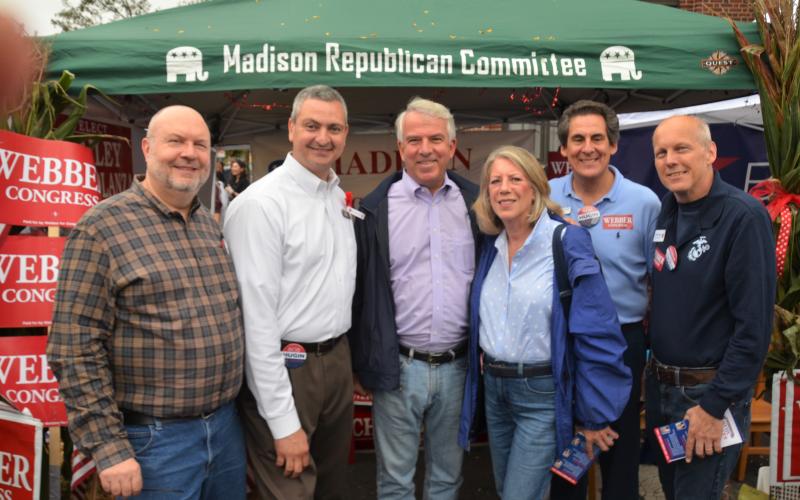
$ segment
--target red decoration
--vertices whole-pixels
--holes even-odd
[[[772,389],[772,418],[771,422],[772,440],[770,463],[771,485],[800,485],[800,417],[800,393],[798,384],[789,380],[785,373],[774,375]],[[794,370],[795,380],[800,375],[800,371]]]
[[[767,199],[766,207],[772,221],[775,221],[778,216],[780,216],[780,225],[776,247],[776,255],[777,273],[779,278],[783,273],[785,264],[792,221],[791,211],[788,205],[794,203],[795,207],[800,207],[800,195],[786,192],[777,179],[767,179],[754,186],[749,192],[753,196],[760,200]]]
[[[290,109],[290,106],[276,102],[268,103],[252,103],[248,102],[249,94],[245,93],[240,97],[235,97],[231,92],[226,92],[224,95],[233,105],[239,109],[254,108],[259,108],[265,111],[271,111],[279,109]]]
[[[522,104],[524,109],[535,116],[542,116],[550,109],[554,108],[559,103],[560,87],[556,88],[553,93],[553,96],[548,106],[537,106],[537,101],[544,100],[544,87],[536,87],[529,91],[524,91],[521,95],[517,95],[516,90],[512,91],[509,97],[509,101],[518,101]]]

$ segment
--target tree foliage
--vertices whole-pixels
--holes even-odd
[[[151,6],[147,0],[62,0],[64,7],[51,21],[52,25],[64,31],[70,31],[131,17],[142,15],[151,11]]]

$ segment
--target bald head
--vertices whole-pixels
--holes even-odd
[[[709,126],[705,121],[695,116],[687,115],[676,115],[665,119],[659,123],[654,134],[654,140],[655,138],[655,133],[663,126],[668,126],[673,125],[677,127],[684,128],[694,134],[697,141],[706,146],[713,142],[712,140]]]
[[[197,111],[190,107],[181,105],[173,105],[162,108],[152,116],[148,124],[147,131],[147,136],[152,137],[161,127],[170,127],[185,120],[190,122],[204,129],[210,144],[210,133],[204,119]]]
[[[184,106],[169,106],[158,111],[150,120],[146,136],[142,141],[142,148],[146,161],[146,176],[143,185],[172,208],[185,208],[191,205],[193,199],[209,176],[211,156],[210,132],[202,116],[194,109]]]
[[[660,180],[665,187],[674,194],[678,203],[689,203],[705,197],[711,189],[714,177],[713,164],[716,158],[716,145],[711,139],[709,127],[704,121],[692,116],[681,115],[668,118],[660,123],[653,134],[653,144],[655,164]]]

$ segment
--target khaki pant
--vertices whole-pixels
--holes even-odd
[[[306,361],[301,367],[288,369],[294,400],[301,424],[309,439],[311,462],[298,479],[284,477],[284,469],[275,466],[276,456],[273,438],[266,422],[259,414],[254,397],[247,387],[243,387],[239,400],[240,409],[245,431],[248,460],[251,466],[258,498],[284,500],[345,499],[347,466],[351,438],[353,413],[352,404],[353,390],[350,351],[347,338],[343,337],[331,351],[324,355],[308,354]]]

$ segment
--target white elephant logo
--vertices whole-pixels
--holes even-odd
[[[177,81],[178,75],[184,75],[186,82],[206,81],[208,77],[208,72],[203,70],[203,58],[202,53],[199,49],[189,46],[183,46],[174,48],[167,52],[166,59],[167,82],[173,83]]]
[[[607,48],[601,53],[600,60],[602,71],[602,76],[604,81],[613,81],[613,75],[618,74],[621,80],[626,81],[631,79],[638,80],[642,78],[642,72],[636,70],[634,53],[630,48],[623,46],[612,46]]]

